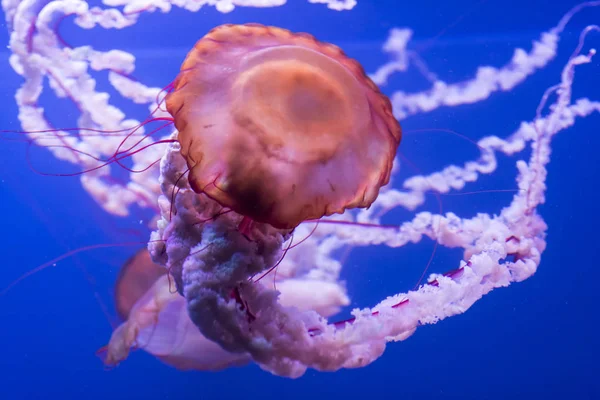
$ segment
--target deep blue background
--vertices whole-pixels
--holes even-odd
[[[600,253],[598,244],[600,167],[597,160],[599,116],[594,115],[555,137],[549,170],[547,202],[540,210],[549,225],[548,246],[537,274],[527,281],[494,291],[476,304],[467,313],[420,329],[406,342],[390,344],[384,356],[366,368],[328,373],[310,371],[298,381],[274,377],[253,365],[219,373],[177,372],[140,350],[114,371],[105,371],[93,352],[107,341],[112,330],[107,320],[113,316],[110,288],[118,267],[135,249],[96,250],[70,258],[22,282],[0,300],[0,399],[7,399],[266,399],[377,398],[410,399],[600,398],[597,334],[600,324],[598,280]],[[339,44],[372,72],[388,58],[379,50],[391,26],[414,28],[414,47],[441,78],[452,83],[472,76],[478,64],[501,66],[509,60],[515,47],[530,49],[531,41],[551,27],[576,1],[438,1],[361,0],[352,12],[336,12],[299,0],[291,0],[287,6],[271,9],[242,9],[223,15],[208,7],[195,14],[180,10],[143,16],[138,26],[123,31],[81,30],[66,20],[60,31],[71,45],[92,44],[99,49],[124,48],[140,55],[134,76],[151,85],[164,86],[172,80],[190,46],[211,27],[222,23],[261,22],[315,34],[318,38]],[[138,240],[147,234],[138,221],[147,215],[137,210],[130,219],[108,218],[81,188],[77,178],[42,177],[31,172],[26,163],[26,145],[0,140],[0,250],[0,288],[36,266],[71,249],[92,244]],[[400,150],[425,172],[477,155],[472,145],[454,136],[431,132],[410,134],[410,129],[451,128],[473,139],[492,134],[506,136],[524,120],[531,120],[544,89],[558,82],[560,71],[585,24],[600,22],[600,9],[589,9],[575,18],[560,42],[560,57],[511,93],[497,93],[486,103],[440,110],[402,122],[407,134]],[[431,241],[398,250],[375,248],[353,251],[343,273],[355,306],[367,306],[392,293],[412,288],[431,253]],[[19,129],[13,95],[21,80],[8,65],[8,51],[0,52],[0,129]],[[510,200],[510,194],[482,194],[443,198],[444,209],[470,215],[477,211],[496,212]],[[600,97],[599,57],[591,64],[577,69],[575,96]],[[498,173],[468,188],[473,190],[514,188],[515,158],[502,157]],[[55,126],[71,126],[76,115],[69,101],[49,102],[51,95],[42,100]],[[413,72],[408,77],[395,77],[384,91],[425,89],[426,83]],[[48,171],[64,168],[43,150],[34,149],[30,155],[37,168]],[[459,259],[454,251],[440,251],[431,268],[439,272],[455,268]],[[587,47],[600,47],[600,35],[591,35]],[[131,107],[131,116],[142,119],[145,110]],[[7,29],[0,29],[0,43],[8,44]],[[432,198],[424,208],[436,211],[438,206]],[[98,304],[107,306],[108,318]]]

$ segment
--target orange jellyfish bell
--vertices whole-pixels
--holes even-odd
[[[303,221],[342,212],[349,208],[369,206],[377,197],[380,187],[388,183],[394,157],[401,138],[401,128],[392,114],[390,101],[367,76],[358,62],[348,57],[336,46],[320,42],[310,35],[293,33],[284,29],[251,24],[247,25],[225,25],[215,28],[197,42],[186,58],[174,83],[174,89],[166,98],[167,109],[174,118],[182,153],[189,168],[189,181],[194,191],[206,194],[224,206],[256,221],[264,222],[281,229],[293,228]]]

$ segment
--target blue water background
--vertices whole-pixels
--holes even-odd
[[[110,289],[119,267],[136,248],[97,250],[79,254],[31,277],[0,298],[0,400],[41,399],[237,399],[489,399],[600,399],[598,329],[600,325],[598,273],[600,254],[598,239],[600,166],[598,159],[600,117],[596,114],[555,137],[548,179],[547,203],[539,209],[548,224],[548,245],[537,273],[527,281],[491,292],[464,314],[418,330],[405,342],[389,344],[384,356],[366,368],[327,373],[310,370],[297,381],[273,376],[254,365],[217,373],[178,372],[139,350],[115,370],[105,371],[93,352],[108,341],[112,328],[99,303],[106,305],[108,315],[114,318]],[[165,86],[174,78],[187,51],[209,28],[222,23],[260,22],[312,33],[320,39],[338,44],[372,72],[389,58],[380,49],[391,27],[412,27],[416,36],[410,47],[417,49],[431,70],[448,83],[471,78],[478,65],[504,66],[516,46],[530,50],[532,41],[555,24],[577,2],[532,0],[520,1],[361,1],[353,11],[337,12],[299,0],[282,7],[270,9],[239,8],[226,16],[207,6],[197,13],[175,9],[169,14],[146,14],[135,27],[120,31],[81,30],[66,19],[60,31],[72,45],[92,44],[100,49],[123,48],[139,55],[135,77],[152,86]],[[1,140],[0,171],[0,288],[5,286],[25,272],[69,250],[92,244],[143,240],[148,233],[140,222],[150,215],[137,209],[129,219],[109,216],[84,192],[77,178],[43,177],[32,172],[27,163],[27,145]],[[403,129],[448,128],[474,139],[492,134],[506,136],[531,118],[545,89],[559,81],[559,75],[584,25],[600,22],[600,9],[588,9],[574,18],[562,38],[558,58],[510,93],[497,93],[484,103],[441,109],[403,121]],[[432,243],[428,241],[397,250],[375,247],[353,251],[343,271],[354,306],[371,306],[385,296],[412,288],[431,254]],[[453,135],[427,132],[406,135],[401,150],[413,163],[428,172],[477,155],[475,146]],[[0,52],[0,129],[19,129],[14,93],[22,81],[8,65],[8,50]],[[480,211],[496,213],[510,201],[511,193],[442,197],[444,209],[468,216]],[[600,55],[590,64],[577,69],[574,97],[600,98]],[[528,156],[527,152],[515,157],[500,157],[498,172],[467,189],[514,189],[515,160]],[[45,95],[41,101],[55,126],[71,126],[78,115],[72,103]],[[424,90],[428,84],[414,69],[405,75],[396,75],[383,90]],[[59,163],[44,150],[32,148],[29,157],[37,169],[51,172],[73,170],[69,165]],[[442,272],[457,267],[461,253],[441,249],[434,259],[431,271]],[[144,118],[145,107],[128,107],[130,117]],[[585,48],[600,47],[600,34],[591,35]],[[433,195],[422,209],[438,211]],[[8,44],[7,29],[0,29],[0,44]],[[401,212],[393,215],[397,223],[410,216]],[[99,78],[100,88],[107,87],[105,77]]]

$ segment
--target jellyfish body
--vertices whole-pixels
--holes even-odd
[[[349,58],[336,46],[319,42],[309,34],[295,34],[283,29],[254,25],[225,25],[214,29],[197,42],[186,58],[166,100],[167,109],[174,118],[182,153],[189,167],[189,182],[194,191],[204,193],[222,205],[256,221],[268,223],[277,228],[293,228],[303,221],[342,212],[348,208],[367,207],[375,200],[381,187],[389,181],[392,164],[401,136],[400,126],[393,116],[389,100],[365,74],[358,62]]]

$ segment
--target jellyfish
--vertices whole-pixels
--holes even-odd
[[[267,223],[277,228],[290,229],[304,221],[342,212],[349,208],[368,207],[376,198],[380,188],[388,183],[393,162],[401,137],[400,125],[392,114],[390,101],[367,76],[358,62],[346,56],[337,46],[319,42],[311,35],[294,33],[277,27],[247,24],[243,25],[225,25],[215,28],[197,42],[186,58],[166,100],[167,109],[174,119],[178,134],[177,138],[188,167],[188,180],[194,191],[205,194],[222,205],[254,221]]]
[[[163,193],[196,205],[182,213],[190,217],[181,219],[177,216],[183,209],[175,207],[175,220],[183,221],[176,229],[186,229],[185,240],[195,242],[197,234],[199,248],[186,252],[201,257],[192,264],[216,258],[232,264],[227,272],[206,271],[218,278],[200,277],[174,260],[169,248],[153,248],[153,257],[163,263],[175,277],[179,290],[188,300],[190,316],[202,333],[231,352],[252,353],[252,349],[244,347],[241,330],[234,333],[224,326],[231,323],[227,314],[240,312],[253,327],[261,317],[252,311],[257,306],[246,299],[251,296],[244,281],[276,264],[289,231],[304,221],[343,212],[347,209],[368,207],[376,198],[381,187],[389,182],[393,162],[401,136],[400,125],[393,115],[390,102],[366,75],[358,62],[349,58],[336,46],[319,42],[309,34],[295,34],[282,28],[252,25],[227,25],[215,28],[198,41],[183,63],[166,101],[167,109],[175,121],[177,150],[187,165],[187,172],[177,178],[177,187],[170,182],[171,167],[180,164],[175,154],[162,160]],[[210,218],[215,203],[233,212]],[[236,223],[246,240],[229,231],[230,223]],[[169,242],[163,234],[154,240],[160,243]],[[272,295],[278,298],[280,291],[264,289]],[[323,317],[316,312],[308,310],[312,317]],[[219,239],[226,240],[222,246],[213,242]]]

